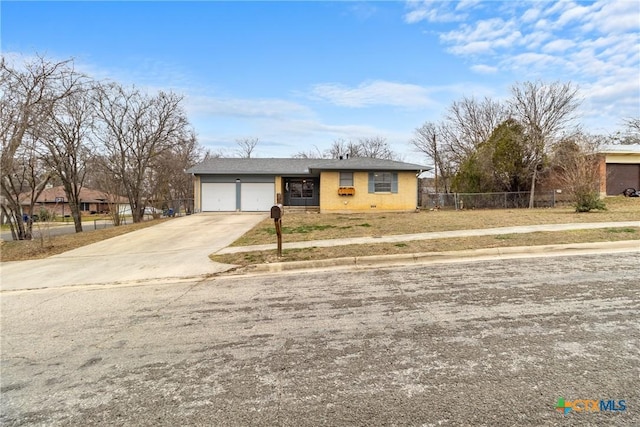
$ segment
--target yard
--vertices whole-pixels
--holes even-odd
[[[81,233],[76,233],[61,235],[52,235],[47,232],[47,226],[42,223],[34,223],[34,239],[29,241],[24,240],[20,241],[0,241],[0,261],[18,261],[34,259],[41,259],[100,241],[158,224],[169,219],[156,219],[142,222],[137,224],[131,223],[112,228],[93,230],[85,225],[85,231]]]
[[[587,213],[577,213],[571,208],[556,208],[492,210],[426,211],[403,213],[326,214],[303,213],[285,214],[282,220],[284,241],[289,242],[355,237],[394,235],[469,229],[477,229],[526,225],[599,222],[640,220],[640,198],[611,197],[606,199],[608,211],[595,211]],[[273,243],[275,239],[274,220],[267,219],[235,242],[232,246],[244,246]]]
[[[303,241],[354,237],[377,236],[521,225],[621,221],[640,221],[640,198],[611,197],[606,199],[608,210],[579,214],[568,208],[504,210],[423,211],[416,213],[316,214],[288,214],[283,217],[283,242]],[[212,256],[214,261],[243,265],[262,262],[287,261],[381,254],[408,253],[480,248],[485,247],[538,245],[554,243],[572,243],[639,239],[640,231],[634,227],[612,229],[496,236],[458,239],[447,239],[367,246],[355,245],[330,248],[316,248],[285,250],[283,259],[278,259],[273,251],[252,252],[234,255]],[[41,233],[39,238],[29,241],[10,241],[0,242],[0,261],[11,261],[43,258],[155,224],[170,219],[160,219],[137,224],[130,224],[114,228],[60,236],[45,236]],[[232,245],[237,246],[264,244],[275,244],[276,240],[273,219],[266,219]]]
[[[351,215],[329,214],[292,214],[283,216],[283,241],[288,242],[357,237],[393,235],[469,229],[477,229],[525,225],[629,221],[640,220],[640,199],[634,198],[612,197],[606,199],[608,210],[585,213],[575,213],[572,208],[504,210],[423,211],[415,213],[355,214]],[[253,264],[288,261],[312,260],[376,255],[448,251],[485,248],[632,240],[640,239],[640,227],[626,227],[556,232],[544,232],[442,239],[396,243],[382,243],[374,245],[350,245],[325,248],[285,249],[282,258],[277,257],[275,251],[276,236],[273,219],[266,219],[231,246],[248,246],[274,243],[274,250],[246,252],[237,254],[211,255],[213,261],[243,266]]]

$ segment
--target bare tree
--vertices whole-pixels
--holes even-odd
[[[476,151],[479,146],[489,138],[496,127],[507,118],[507,111],[505,106],[499,102],[486,97],[481,101],[474,98],[463,97],[460,101],[454,101],[448,110],[440,130],[442,136],[454,162],[460,164]]]
[[[20,193],[29,192],[34,203],[49,178],[47,172],[39,178],[41,168],[35,153],[35,146],[38,136],[50,117],[56,103],[69,95],[69,89],[58,83],[70,73],[69,61],[51,62],[42,57],[37,57],[20,67],[11,65],[3,57],[0,61],[0,138],[2,145],[2,151],[0,155],[0,194],[2,198],[2,213],[9,221],[14,239],[31,239],[31,224],[23,221]],[[32,179],[25,179],[28,175]]]
[[[70,208],[76,232],[82,232],[82,224],[80,200],[80,192],[84,182],[88,168],[86,164],[93,150],[91,146],[90,133],[92,129],[95,116],[87,82],[80,82],[81,77],[71,73],[68,79],[61,82],[71,91],[68,97],[58,102],[52,112],[46,128],[41,136],[43,148],[43,158],[49,167],[55,172],[62,183]]]
[[[223,158],[227,157],[224,151],[220,149],[214,150],[209,149],[205,149],[202,156],[202,161],[203,161],[214,158]]]
[[[350,140],[338,139],[334,140],[330,148],[325,151],[322,157],[325,158],[340,159],[361,157],[394,160],[398,157],[392,149],[384,137],[366,137],[360,139],[356,142]]]
[[[397,154],[392,149],[386,139],[381,137],[370,137],[359,139],[358,144],[360,151],[362,157],[392,160],[396,158]]]
[[[108,207],[108,214],[114,226],[120,226],[123,222],[127,212],[122,208],[125,191],[122,181],[112,173],[108,166],[110,162],[99,154],[91,157],[88,161],[88,168],[90,171],[87,175],[87,184],[102,191],[104,199]]]
[[[158,156],[153,162],[150,168],[151,198],[154,202],[156,207],[165,210],[172,209],[175,214],[183,209],[189,212],[193,210],[192,202],[193,198],[193,181],[191,176],[184,171],[202,161],[205,155],[204,150],[198,143],[194,132],[189,132],[186,140],[180,142]]]
[[[318,147],[314,145],[313,149],[309,149],[308,151],[299,151],[291,156],[293,157],[291,158],[308,159],[320,159],[325,158],[329,155],[327,153],[323,153]]]
[[[21,208],[26,207],[25,211],[28,211],[29,220],[25,221],[22,217],[19,220],[23,228],[17,227],[15,231],[12,228],[12,237],[16,240],[31,240],[33,235],[33,215],[40,213],[35,211],[37,200],[46,187],[52,177],[52,173],[46,166],[42,160],[36,148],[38,143],[32,138],[25,136],[21,145],[18,149],[13,160],[13,170],[7,172],[10,177],[8,181],[13,196],[12,203],[17,205]]]
[[[185,113],[180,104],[182,97],[172,93],[159,92],[155,97],[147,95],[134,88],[127,90],[117,84],[112,83],[98,86],[95,98],[97,115],[103,127],[102,131],[97,133],[100,137],[104,150],[105,167],[117,178],[121,181],[129,201],[134,222],[140,222],[143,217],[144,206],[149,195],[149,189],[146,181],[148,169],[155,159],[174,145],[186,139],[188,124]]]
[[[542,166],[544,157],[553,141],[564,131],[575,118],[575,113],[580,104],[577,95],[578,89],[570,83],[555,82],[548,84],[539,81],[514,84],[511,89],[512,97],[509,101],[512,116],[524,126],[530,143],[532,176],[530,190],[530,200],[529,207],[533,209],[535,188],[538,171]]]
[[[426,155],[434,163],[434,182],[435,192],[439,193],[440,184],[442,184],[445,192],[448,192],[448,183],[451,171],[450,164],[442,136],[442,127],[432,122],[426,122],[420,128],[415,129],[415,135],[410,142],[415,150]],[[441,182],[438,181],[441,177]]]
[[[335,139],[329,149],[326,152],[326,157],[334,159],[347,158],[364,157],[359,143],[355,143],[352,141],[346,141],[343,139]]]
[[[627,129],[631,132],[636,134],[640,134],[640,117],[629,117],[622,120]]]
[[[239,157],[244,158],[251,158],[254,151],[259,142],[259,138],[244,138],[242,139],[237,139],[236,142],[239,148],[236,151]]]
[[[627,145],[634,144],[640,144],[640,117],[631,117],[623,119],[624,130],[623,133],[619,133],[615,139],[621,144]]]
[[[600,198],[599,189],[600,177],[598,159],[598,149],[601,144],[599,137],[580,134],[568,139],[562,140],[554,147],[553,156],[553,166],[561,184],[571,198],[577,212],[587,212],[593,209],[605,209],[605,205]]]

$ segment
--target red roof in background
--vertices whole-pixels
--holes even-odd
[[[87,203],[105,203],[109,201],[109,193],[103,191],[91,189],[84,187],[80,188],[80,201]],[[55,203],[57,199],[62,198],[64,202],[68,202],[68,200],[63,186],[57,186],[55,187],[45,189],[36,200],[37,203]],[[117,203],[128,203],[127,197],[118,196]],[[21,200],[28,200],[31,193],[23,193],[21,196]]]

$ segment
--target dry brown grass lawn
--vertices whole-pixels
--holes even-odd
[[[0,261],[16,261],[45,258],[87,245],[161,223],[170,219],[163,219],[151,220],[140,223],[124,225],[107,229],[87,231],[80,233],[46,237],[46,232],[35,233],[41,235],[30,241],[4,241],[0,242]]]
[[[315,247],[300,249],[293,249],[283,250],[283,258],[277,258],[275,250],[247,252],[243,253],[220,255],[214,255],[210,257],[213,261],[243,266],[254,264],[293,261],[314,260],[375,255],[407,254],[414,253],[433,252],[502,247],[527,246],[612,241],[633,240],[640,239],[640,228],[636,227],[619,228],[557,232],[541,232],[522,234],[509,234],[493,236],[483,236],[460,238],[439,239],[398,243],[382,243],[374,245],[350,245],[321,248]]]
[[[414,213],[326,214],[296,214],[286,215],[283,220],[285,242],[316,240],[352,237],[377,236],[519,225],[640,220],[640,198],[611,197],[606,199],[609,211],[576,214],[571,208],[506,210],[426,211]],[[638,239],[640,234],[637,229],[629,228],[620,230],[586,230],[571,232],[541,233],[456,239],[448,239],[367,246],[355,245],[330,248],[315,248],[296,250],[284,250],[285,260],[330,258],[346,256],[423,252],[502,246],[512,246]],[[157,224],[168,219],[160,219],[106,229],[26,241],[0,242],[0,261],[11,261],[44,258],[99,241]],[[273,220],[267,219],[233,244],[236,246],[275,243]],[[244,264],[277,261],[273,250],[260,253],[247,253],[211,258],[217,261],[238,264]]]
[[[457,211],[449,210],[402,213],[328,214],[286,214],[283,218],[283,242],[318,240],[353,237],[379,236],[455,230],[488,228],[524,225],[599,222],[640,220],[640,198],[625,198],[620,196],[606,198],[607,211],[595,211],[587,213],[577,213],[571,208],[520,209],[504,210],[469,210]],[[244,246],[274,243],[276,240],[273,219],[266,219],[249,232],[235,242],[231,246]]]

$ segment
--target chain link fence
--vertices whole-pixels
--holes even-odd
[[[143,218],[177,217],[193,214],[194,203],[194,199],[190,198],[188,199],[183,199],[167,200],[160,202],[152,203],[148,206],[144,208],[143,214]]]
[[[529,208],[530,192],[511,192],[489,193],[428,193],[424,192],[420,194],[420,207],[424,209],[507,209]],[[544,192],[536,192],[534,196],[534,207],[538,208],[547,207],[555,207],[561,205],[566,205],[570,203],[566,196],[554,191],[548,191]]]

